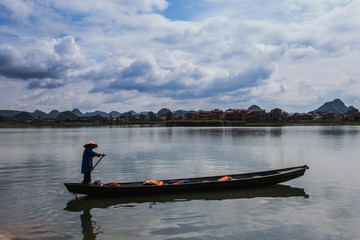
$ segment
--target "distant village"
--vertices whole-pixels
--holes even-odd
[[[360,121],[360,115],[359,110],[353,107],[346,107],[338,98],[332,102],[327,103],[318,109],[307,113],[294,113],[290,114],[277,107],[269,111],[264,110],[255,105],[252,106],[247,109],[237,108],[225,110],[216,109],[208,111],[198,110],[200,111],[188,111],[180,110],[173,112],[169,109],[165,108],[156,113],[152,112],[148,112],[138,113],[131,111],[125,113],[113,112],[108,113],[102,112],[96,112],[83,114],[77,109],[70,111],[59,112],[54,110],[47,114],[38,110],[33,113],[7,110],[0,110],[0,122],[25,123],[31,124],[32,123],[91,123],[108,125],[109,124],[147,123],[156,122],[166,122],[175,121],[184,122],[186,121],[194,123],[199,122],[209,122],[213,121],[222,122],[263,123],[293,123],[309,121]]]
[[[191,112],[187,113],[185,119],[190,120],[221,120],[232,121],[257,122],[291,122],[311,120],[324,120],[331,121],[354,120],[359,120],[360,116],[359,112],[349,112],[346,114],[324,113],[299,113],[289,114],[281,109],[276,108],[267,112],[264,110],[257,110],[235,109],[224,111],[216,109],[211,111],[207,111]]]

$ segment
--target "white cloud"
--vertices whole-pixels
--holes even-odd
[[[19,45],[13,46],[6,44],[0,46],[0,74],[9,79],[14,80],[23,80],[29,82],[29,88],[56,88],[64,85],[66,81],[73,80],[76,76],[78,70],[88,66],[92,62],[88,60],[81,54],[78,46],[75,42],[73,37],[67,36],[60,39],[42,40],[38,40],[27,42],[21,46]]]
[[[31,3],[33,2],[18,0],[14,0],[10,1],[2,1],[1,4],[5,6],[4,7],[8,9],[10,13],[9,14],[10,17],[18,21],[25,22],[30,15],[33,14],[34,10],[34,5]]]
[[[47,104],[46,109],[56,108],[56,95],[66,95],[73,108],[87,107],[91,110],[97,109],[123,111],[134,108],[128,104],[138,107],[138,112],[148,107],[161,108],[166,103],[179,108],[194,109],[194,98],[198,108],[206,109],[210,106],[226,108],[241,104],[247,105],[258,104],[267,109],[280,106],[289,111],[305,111],[334,98],[343,97],[357,102],[354,88],[360,90],[357,78],[359,71],[355,63],[359,61],[359,17],[360,3],[352,1],[256,1],[210,1],[205,5],[207,9],[197,13],[196,21],[171,21],[160,14],[170,5],[164,0],[116,1],[107,0],[101,1],[51,1],[43,2],[18,0],[1,4],[5,10],[0,16],[12,16],[13,20],[0,26],[0,82],[21,82],[10,86],[23,85],[17,90],[29,98],[29,105]],[[3,107],[9,106],[5,98],[1,98]],[[94,94],[99,101],[91,101]],[[72,89],[73,94],[64,93]]]

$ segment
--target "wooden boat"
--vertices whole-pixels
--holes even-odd
[[[186,193],[218,190],[234,188],[236,189],[278,184],[287,181],[303,176],[308,166],[306,165],[294,167],[267,171],[227,175],[227,181],[219,181],[220,179],[224,179],[224,175],[219,176],[203,177],[183,179],[179,179],[159,180],[161,185],[144,185],[144,181],[138,182],[125,182],[114,184],[120,186],[86,185],[79,183],[64,183],[69,192],[76,194],[83,194],[95,197],[119,197],[140,196],[166,194],[173,193],[177,193],[181,192]]]

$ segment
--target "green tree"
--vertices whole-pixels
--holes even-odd
[[[146,117],[144,114],[140,114],[139,117],[141,122],[142,120],[142,122],[145,121]]]
[[[173,113],[170,111],[168,111],[167,115],[166,120],[169,121],[173,119]]]
[[[129,121],[133,118],[133,114],[130,112],[129,112],[122,114],[120,117],[120,118],[126,120],[124,121]]]
[[[150,122],[151,121],[156,121],[157,119],[156,114],[154,112],[150,111],[148,114]]]

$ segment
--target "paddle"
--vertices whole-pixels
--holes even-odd
[[[94,166],[91,171],[93,171],[95,168],[99,163],[105,155],[102,155],[101,157]]]

